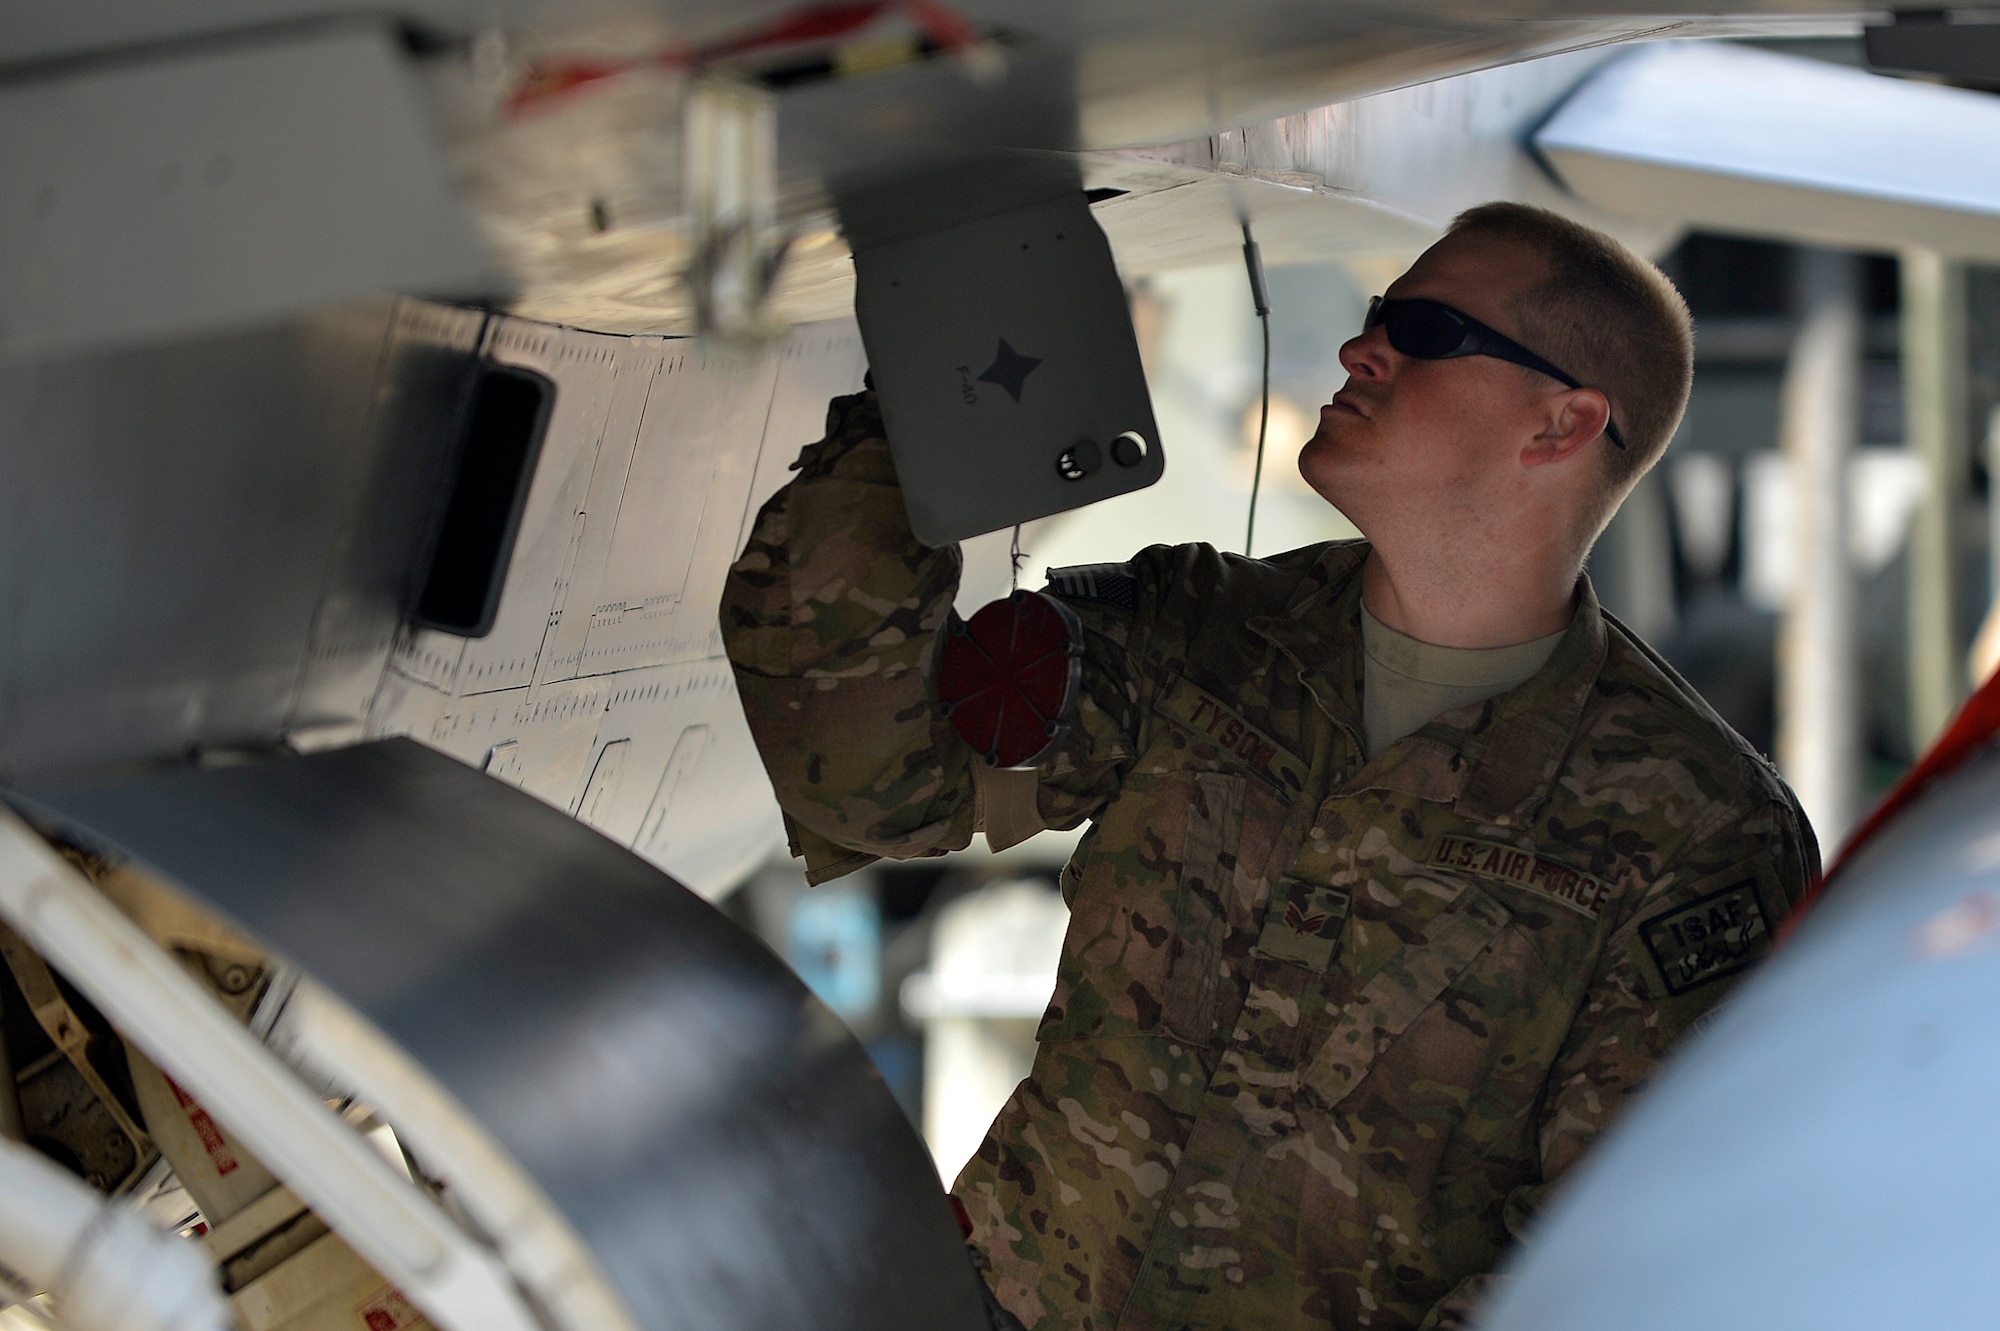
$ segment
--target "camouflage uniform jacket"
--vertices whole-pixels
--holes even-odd
[[[1662,661],[1600,609],[1585,581],[1573,624],[1542,671],[1508,694],[1446,713],[1368,762],[1361,751],[1360,543],[1335,543],[1256,561],[1198,545],[1148,548],[1127,564],[1055,572],[1051,587],[1082,617],[1088,640],[1077,725],[1029,789],[1039,825],[1092,824],[1061,878],[1072,915],[1035,1062],[957,1182],[1000,1300],[1034,1330],[1454,1326],[1547,1184],[1571,1165],[1680,1035],[1757,955],[1817,867],[1811,834],[1783,782]],[[798,479],[765,506],[724,593],[723,628],[749,719],[812,878],[823,881],[880,857],[926,856],[965,846],[1003,789],[936,713],[930,677],[958,578],[957,550],[924,548],[910,534],[872,397],[836,399],[826,440],[805,450]]]

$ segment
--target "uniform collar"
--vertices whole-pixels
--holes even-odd
[[[1518,687],[1489,701],[1447,711],[1352,773],[1342,790],[1389,789],[1454,805],[1460,816],[1493,826],[1519,826],[1533,819],[1565,762],[1609,646],[1602,609],[1586,574],[1579,579],[1577,610],[1569,628],[1542,669]],[[1361,569],[1370,548],[1364,541],[1330,546],[1315,564],[1282,615],[1251,618],[1246,627],[1270,641],[1295,664],[1301,683],[1352,744],[1354,764],[1360,764],[1363,654],[1360,631]]]
[[[1360,626],[1361,586],[1360,571],[1371,548],[1364,541],[1331,544],[1306,572],[1282,614],[1251,617],[1246,627],[1274,644],[1295,665],[1302,686],[1312,694],[1319,707],[1346,735],[1357,757],[1362,751],[1361,691],[1364,668]]]

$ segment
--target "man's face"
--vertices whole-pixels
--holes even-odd
[[[1524,446],[1541,428],[1543,393],[1534,376],[1509,363],[1481,355],[1429,362],[1405,356],[1392,348],[1381,325],[1349,340],[1338,353],[1348,381],[1321,410],[1318,430],[1299,455],[1300,473],[1312,487],[1378,542],[1404,520],[1427,522],[1504,488]],[[1518,245],[1476,235],[1447,237],[1424,254],[1385,294],[1398,298],[1426,297],[1445,303],[1511,337],[1520,337],[1508,305],[1546,272],[1541,256]]]

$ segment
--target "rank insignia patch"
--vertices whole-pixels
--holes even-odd
[[[1350,895],[1341,889],[1295,882],[1280,883],[1273,894],[1255,951],[1260,956],[1326,970],[1336,953],[1350,906]]]
[[[1678,995],[1745,968],[1765,947],[1769,931],[1751,880],[1709,895],[1684,908],[1650,918],[1641,924],[1640,933],[1671,995]]]

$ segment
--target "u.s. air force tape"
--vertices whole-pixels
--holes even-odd
[[[1429,864],[1496,879],[1536,892],[1591,919],[1598,918],[1614,887],[1606,880],[1507,844],[1447,835],[1439,839],[1428,858]]]

